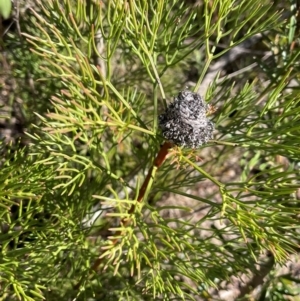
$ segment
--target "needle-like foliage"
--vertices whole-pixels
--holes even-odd
[[[296,11],[282,5],[281,10],[269,1],[253,0],[205,0],[196,2],[168,0],[114,1],[49,0],[32,2],[21,22],[21,43],[10,59],[23,75],[29,72],[34,82],[34,94],[23,88],[24,105],[22,111],[27,121],[25,143],[8,145],[3,141],[1,146],[0,191],[1,252],[0,265],[1,300],[207,300],[222,281],[258,272],[257,264],[273,269],[276,263],[283,264],[299,248],[299,201],[298,197],[300,145],[299,140],[299,93],[294,87],[298,82],[299,64],[298,29],[295,23]],[[208,135],[198,143],[184,143],[181,147],[165,144],[164,137],[174,141],[160,129],[161,116],[176,96],[186,94],[186,68],[193,64],[199,72],[189,89],[201,95],[212,106],[203,105],[201,118],[210,126]],[[272,52],[272,63],[257,60],[255,71],[247,71],[235,81],[231,78],[216,76],[206,90],[200,85],[218,60],[258,34],[265,38],[263,48]],[[6,49],[16,44],[17,35],[7,34]],[[175,128],[176,119],[167,121]],[[234,171],[235,177],[223,175]],[[267,296],[268,286],[262,290]]]

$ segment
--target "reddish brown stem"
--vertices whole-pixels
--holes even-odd
[[[141,202],[144,196],[152,174],[153,168],[156,167],[157,169],[162,165],[165,160],[168,153],[168,150],[172,147],[172,143],[168,142],[165,142],[161,147],[154,161],[152,166],[149,170],[147,175],[141,188],[140,189],[137,200],[139,202]],[[132,205],[128,212],[129,214],[133,213],[135,209],[135,205]]]
[[[152,166],[149,170],[147,175],[139,191],[137,202],[141,203],[140,202],[144,199],[145,193],[150,181],[153,169],[155,167],[158,169],[163,163],[167,157],[168,151],[173,145],[173,144],[169,142],[165,142],[161,147],[154,161]],[[102,262],[102,258],[98,258],[94,263],[92,267],[91,268],[92,271],[96,271],[101,263]],[[120,225],[124,227],[125,226],[129,225],[130,221],[131,221],[130,218],[123,218],[120,223]],[[128,215],[134,213],[136,206],[137,205],[133,204],[128,211]],[[83,279],[74,287],[74,289],[78,289],[81,284]],[[120,231],[116,233],[116,237],[123,233]],[[119,239],[115,239],[112,241],[115,245]]]

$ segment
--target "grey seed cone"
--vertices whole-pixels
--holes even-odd
[[[214,124],[206,116],[208,110],[208,106],[199,94],[188,91],[182,91],[174,98],[174,102],[169,105],[164,114],[159,115],[159,125],[162,131],[163,137],[168,140],[179,146],[185,147],[196,148],[208,142],[213,136]]]

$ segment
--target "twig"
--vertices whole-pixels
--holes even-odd
[[[161,147],[154,161],[152,166],[149,170],[147,175],[139,191],[139,193],[137,199],[137,203],[141,203],[144,198],[151,179],[155,174],[158,168],[162,165],[166,158],[169,150],[173,145],[171,142],[166,141]],[[97,271],[98,268],[102,261],[101,254],[100,255],[96,260],[91,268],[91,271]],[[125,227],[129,225],[132,219],[127,217],[122,219],[121,218],[120,225],[121,226]],[[127,213],[129,214],[133,214],[135,210],[137,204],[133,204],[130,208]],[[83,279],[83,277],[74,287],[75,290],[79,288],[82,283]],[[118,239],[113,239],[115,240],[111,240],[114,246],[118,241]],[[122,231],[118,231],[115,236],[123,235]]]

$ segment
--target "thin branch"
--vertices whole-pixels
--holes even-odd
[[[174,145],[170,142],[166,141],[161,147],[154,161],[152,166],[149,170],[147,175],[139,191],[137,202],[141,203],[144,198],[151,179],[153,178],[155,173],[157,170],[164,162],[167,157],[169,149]],[[91,268],[91,271],[97,271],[98,268],[102,261],[101,254],[98,257]],[[129,225],[131,221],[131,218],[126,217],[121,220],[120,225],[121,226],[125,227]],[[129,214],[133,214],[136,208],[136,204],[133,204],[127,213]],[[78,289],[82,283],[83,279],[83,277],[74,287],[74,289]],[[116,237],[117,236],[123,235],[123,231],[120,231],[116,233]],[[114,246],[118,241],[118,239],[113,239],[115,240],[111,240]]]

